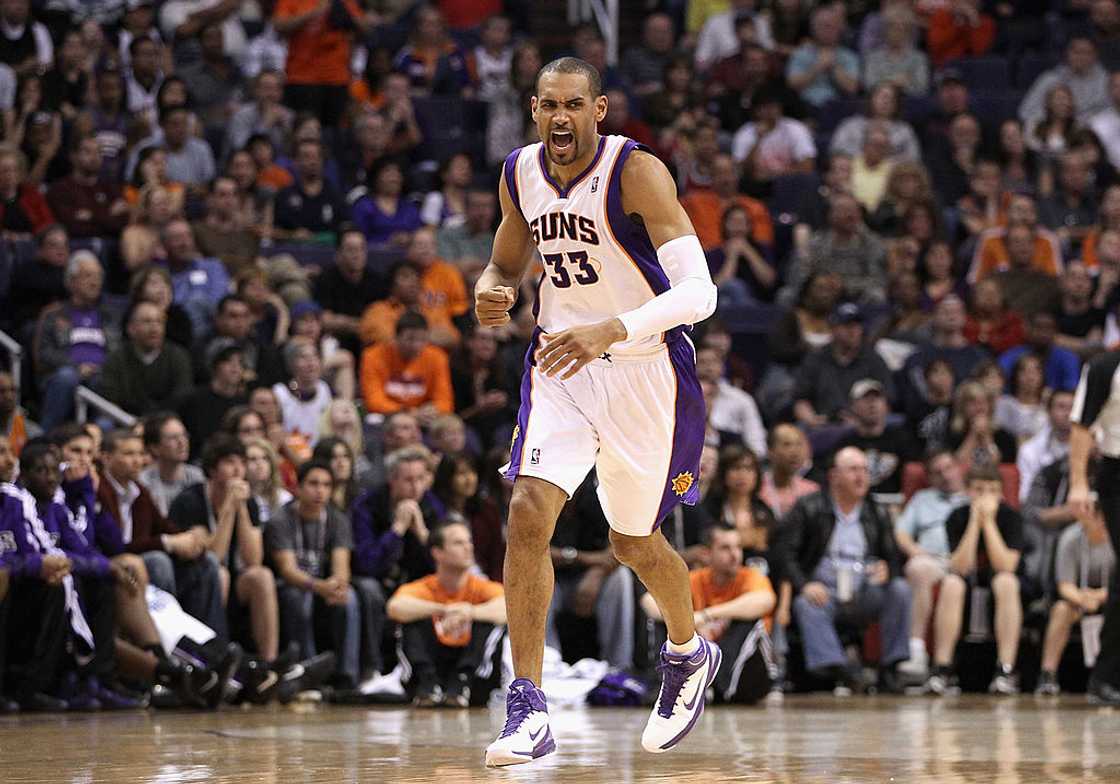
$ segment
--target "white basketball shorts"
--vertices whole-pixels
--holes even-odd
[[[638,356],[609,355],[592,361],[568,380],[545,376],[536,366],[530,352],[522,380],[520,409],[513,437],[510,462],[502,470],[505,478],[536,477],[562,488],[570,498],[594,466],[599,478],[598,496],[607,519],[614,531],[631,536],[649,536],[677,503],[695,504],[699,497],[697,480],[705,430],[705,406],[695,368],[695,354],[691,342],[681,335],[649,354]]]

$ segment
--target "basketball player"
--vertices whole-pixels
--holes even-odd
[[[536,324],[522,381],[521,405],[505,476],[515,481],[510,509],[505,573],[509,627],[516,680],[509,686],[506,727],[485,753],[488,767],[528,762],[556,749],[540,684],[547,611],[555,584],[549,546],[559,512],[592,467],[597,467],[599,500],[610,524],[612,553],[644,582],[665,619],[669,635],[658,666],[664,681],[642,738],[643,748],[656,754],[671,749],[691,730],[704,708],[705,693],[720,665],[720,649],[695,634],[687,566],[656,528],[677,503],[696,504],[698,466],[703,444],[705,407],[696,373],[694,349],[685,331],[714,312],[716,294],[699,240],[677,197],[674,182],[664,165],[643,146],[621,136],[600,136],[596,129],[608,110],[597,70],[582,60],[564,57],[541,68],[531,106],[541,142],[516,150],[506,159],[499,189],[502,214],[491,261],[476,285],[476,314],[483,327],[506,324],[520,280],[536,249],[545,263],[535,308]]]

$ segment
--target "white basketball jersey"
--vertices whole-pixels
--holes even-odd
[[[505,161],[504,176],[512,200],[528,224],[544,265],[535,312],[539,328],[546,333],[592,324],[633,310],[669,288],[669,281],[644,228],[624,213],[621,196],[621,173],[627,157],[641,145],[621,135],[600,136],[596,154],[589,167],[563,188],[550,176],[543,144],[537,143],[513,151]],[[629,340],[613,345],[610,353],[647,353],[682,330],[678,327],[669,335],[657,335],[634,341]]]

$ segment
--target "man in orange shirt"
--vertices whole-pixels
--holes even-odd
[[[429,543],[436,570],[434,574],[400,586],[386,605],[389,617],[402,625],[402,658],[412,673],[410,683],[417,706],[432,707],[440,705],[464,708],[485,703],[500,678],[501,639],[505,632],[506,612],[503,585],[471,573],[475,563],[473,544],[468,526],[461,522],[450,522],[430,532]]]
[[[450,413],[455,409],[447,354],[440,348],[430,344],[427,320],[419,313],[408,311],[397,322],[394,341],[365,348],[362,354],[360,370],[361,390],[368,412],[388,414],[404,411],[412,412],[424,423],[430,422],[438,413]]]
[[[408,248],[406,258],[409,263],[416,267],[420,275],[420,311],[432,327],[431,339],[436,345],[449,350],[457,346],[461,337],[457,322],[461,325],[470,307],[462,274],[456,266],[438,257],[436,231],[428,226],[414,232]]]
[[[691,220],[703,248],[707,251],[719,246],[723,240],[721,227],[724,213],[731,206],[741,206],[751,219],[751,239],[758,244],[772,248],[774,243],[774,229],[768,210],[762,202],[738,193],[738,185],[740,173],[738,165],[730,155],[720,154],[714,158],[712,167],[711,188],[692,190],[679,200]]]
[[[416,267],[404,261],[391,270],[390,277],[390,293],[388,298],[373,302],[363,311],[359,324],[359,336],[364,346],[390,342],[394,337],[397,321],[407,311],[420,309],[420,277]],[[422,313],[428,320],[433,342],[437,345],[443,345],[436,333],[453,334],[457,343],[459,333],[449,317],[441,318],[441,314]]]
[[[277,0],[272,22],[276,32],[287,39],[288,46],[286,72],[285,105],[299,112],[310,112],[318,116],[324,126],[336,126],[346,107],[350,73],[351,39],[355,33],[369,34],[380,20],[376,15],[364,13],[354,0]]]
[[[1020,194],[1012,198],[1008,208],[1007,225],[1002,228],[988,229],[980,234],[969,275],[969,282],[974,283],[998,272],[1010,269],[1011,262],[1007,239],[1011,227],[1019,225],[1029,227],[1033,233],[1032,263],[1034,268],[1045,274],[1056,277],[1062,272],[1063,266],[1059,241],[1054,233],[1038,224],[1037,206],[1030,196]]]
[[[718,644],[727,660],[736,666],[722,668],[713,682],[717,701],[753,705],[770,691],[776,671],[769,634],[776,597],[769,578],[754,568],[744,566],[741,536],[737,529],[714,524],[704,532],[704,541],[709,553],[709,566],[690,572],[690,580],[697,632]],[[641,599],[641,607],[653,620],[662,621],[662,616],[653,596],[647,593]],[[658,624],[658,631],[664,636],[664,625]]]

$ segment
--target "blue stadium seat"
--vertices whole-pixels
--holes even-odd
[[[797,213],[805,194],[814,190],[819,186],[820,178],[815,172],[810,174],[792,174],[774,178],[772,194],[769,205],[770,211],[775,220],[784,223],[791,223],[796,221]]]
[[[266,250],[262,250],[262,254],[269,258],[285,254],[292,255],[302,266],[310,266],[325,267],[333,261],[335,250],[334,246],[315,243],[281,242],[274,244]]]
[[[976,57],[957,60],[950,62],[946,67],[954,67],[960,70],[964,78],[966,84],[973,93],[989,93],[1007,91],[1011,86],[1011,70],[1009,61],[1004,57]]]
[[[1032,85],[1039,75],[1057,65],[1058,61],[1057,57],[1051,54],[1030,54],[1021,58],[1017,65],[1015,77],[1015,86],[1025,91]]]
[[[1022,93],[1013,92],[1000,94],[973,95],[969,106],[984,127],[992,128],[997,126],[1007,119],[1018,117],[1018,108],[1022,100]]]
[[[818,125],[817,129],[818,133],[830,135],[844,119],[861,112],[866,106],[866,98],[840,98],[829,103],[817,111]]]

